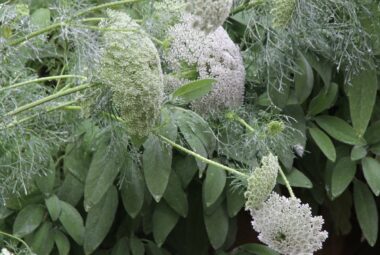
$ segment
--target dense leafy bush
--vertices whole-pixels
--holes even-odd
[[[380,107],[378,99],[378,56],[380,48],[380,6],[376,1],[340,0],[164,0],[80,1],[0,0],[0,222],[1,254],[66,254],[199,255],[205,254],[230,255],[302,255],[328,251],[331,245],[342,254],[375,254],[378,235],[378,197],[380,193]],[[356,241],[340,246],[334,241],[345,236]],[[252,236],[245,238],[242,229],[248,229]]]

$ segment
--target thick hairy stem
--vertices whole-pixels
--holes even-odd
[[[61,75],[57,76],[52,76],[35,79],[22,82],[11,85],[6,87],[0,88],[0,92],[7,91],[5,90],[9,90],[23,86],[28,84],[40,82],[54,80],[66,79],[71,78],[78,78],[86,80],[87,78],[83,76],[75,75]]]
[[[212,160],[206,158],[180,145],[161,135],[158,135],[159,138],[171,145],[175,148],[198,159],[210,165],[212,165],[222,169],[235,175],[245,178],[245,179],[249,177],[245,174],[235,169],[231,168],[219,163]]]
[[[81,85],[70,89],[62,90],[56,93],[28,104],[22,106],[12,111],[5,114],[6,117],[10,117],[29,110],[33,108],[56,99],[73,93],[85,90],[92,87],[97,85],[91,84],[84,84],[86,85]]]
[[[286,187],[290,195],[295,198],[295,196],[292,188],[286,176],[280,166],[279,170],[280,174],[284,181]],[[254,132],[254,128],[252,127],[245,121],[241,118],[235,115],[233,119],[247,128],[249,131]]]

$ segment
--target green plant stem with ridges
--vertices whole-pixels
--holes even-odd
[[[0,231],[0,235],[2,235],[13,239],[16,240],[21,243],[27,248],[28,252],[30,252],[30,254],[34,254],[33,252],[27,243],[20,238],[18,238],[18,237],[7,233],[2,231]]]
[[[24,37],[11,41],[8,45],[11,46],[15,46],[20,44],[28,40],[38,36],[45,33],[52,31],[62,26],[67,25],[67,23],[65,22],[58,22],[60,23],[55,23],[49,26],[43,28],[37,31],[33,32],[29,34]],[[125,1],[120,1],[109,3],[103,4],[89,8],[76,14],[72,17],[76,17],[84,15],[93,11],[124,4],[134,3],[142,0],[123,0]]]
[[[91,84],[85,84],[76,87],[64,90],[62,90],[56,93],[28,104],[22,106],[12,111],[5,114],[6,117],[10,117],[29,110],[33,108],[48,102],[67,95],[72,94],[76,92],[82,91],[89,88],[96,86],[97,85]]]
[[[171,145],[175,148],[200,160],[207,164],[215,166],[224,170],[231,173],[232,174],[242,177],[246,179],[248,178],[248,175],[245,174],[235,169],[231,168],[219,163],[212,160],[206,158],[180,145],[161,135],[158,135],[159,138]]]
[[[279,170],[280,174],[284,181],[286,187],[291,197],[295,198],[295,196],[292,188],[285,174],[281,168],[280,166]],[[238,122],[247,128],[251,131],[253,132],[254,130],[255,129],[248,124],[248,123],[238,116],[235,115],[234,118],[234,120]]]
[[[71,78],[78,78],[86,80],[87,78],[83,76],[75,75],[59,75],[57,76],[52,76],[35,79],[22,82],[11,85],[6,87],[0,88],[0,92],[20,87],[28,84],[40,82],[54,80],[66,79]]]

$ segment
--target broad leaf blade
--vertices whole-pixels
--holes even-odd
[[[333,198],[340,196],[346,189],[348,186],[352,181],[355,175],[356,171],[356,163],[352,161],[349,157],[344,157],[339,159],[334,168],[332,173],[331,180],[331,193]]]
[[[23,237],[31,233],[38,228],[38,226],[42,223],[44,212],[43,208],[40,205],[34,204],[25,207],[19,212],[14,222],[13,227],[13,234],[20,237]]]
[[[155,242],[160,246],[164,243],[166,239],[169,234],[173,229],[177,223],[179,218],[179,215],[170,208],[166,203],[162,202],[158,204],[153,214],[153,234]]]
[[[336,158],[336,151],[334,145],[331,140],[323,131],[318,128],[314,127],[315,128],[309,128],[309,130],[310,134],[314,141],[318,146],[326,157],[333,162],[335,162]]]
[[[208,93],[212,90],[213,84],[217,81],[213,79],[202,79],[204,80],[199,80],[191,82],[182,86],[172,93],[171,97],[174,102],[179,102],[185,104],[189,103],[194,100],[200,98]]]
[[[61,213],[59,217],[59,219],[65,229],[69,235],[73,238],[75,242],[81,245],[83,244],[85,229],[83,219],[79,212],[71,205],[65,202],[61,201]]]
[[[225,171],[221,169],[218,167],[211,165],[209,165],[206,172],[206,176],[205,180],[203,184],[203,197],[204,203],[208,209],[210,207],[217,201],[218,197],[219,198],[223,191],[226,183],[227,177]]]
[[[299,53],[299,58],[297,62],[297,63],[301,70],[295,74],[294,80],[295,84],[295,88],[296,96],[298,100],[298,103],[301,104],[308,98],[312,91],[314,82],[314,76],[313,71],[310,65],[302,53]]]
[[[377,160],[373,158],[365,157],[362,161],[363,172],[368,184],[375,195],[378,196],[380,195],[380,162]]]

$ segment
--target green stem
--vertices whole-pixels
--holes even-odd
[[[21,239],[16,236],[12,235],[2,231],[0,231],[0,235],[2,235],[16,240],[21,243],[27,248],[28,252],[30,252],[30,254],[34,254],[33,252],[27,243]]]
[[[242,4],[231,11],[230,16],[233,16],[243,11],[248,10],[257,6],[259,4],[254,2],[252,3],[246,3]]]
[[[10,42],[9,45],[10,46],[15,46],[20,44],[32,38],[36,37],[40,35],[51,31],[57,29],[57,28],[62,26],[66,24],[63,22],[58,22],[60,23],[55,23],[51,25],[36,31],[31,33],[30,34]]]
[[[49,113],[56,110],[62,109],[62,108],[66,110],[77,110],[77,108],[71,108],[70,105],[71,105],[77,102],[78,101],[71,101],[67,102],[57,106],[46,108],[44,112],[42,113]],[[40,112],[39,114],[35,114],[19,120],[11,122],[11,123],[2,128],[0,128],[0,130],[5,130],[3,129],[11,128],[30,120],[40,115]]]
[[[248,178],[249,177],[245,174],[235,169],[231,168],[219,163],[212,160],[210,160],[188,149],[187,149],[180,145],[161,135],[158,135],[159,138],[173,146],[175,148],[192,156],[206,163],[220,168],[235,175],[237,175],[244,178]]]
[[[98,10],[107,8],[112,7],[119,5],[133,3],[141,1],[142,0],[125,0],[121,1],[117,1],[103,4],[92,7],[89,8],[83,11],[79,12],[73,16],[76,17],[81,16],[90,12],[96,11]]]
[[[286,187],[289,193],[292,198],[296,198],[294,194],[293,189],[292,189],[290,184],[285,174],[281,168],[280,166],[279,170],[280,174],[284,181]]]
[[[61,91],[41,99],[37,100],[33,102],[22,106],[12,111],[5,114],[5,116],[9,116],[8,117],[16,115],[20,113],[31,109],[35,107],[43,104],[56,99],[60,97],[84,90],[92,87],[96,85],[93,84],[87,84],[79,86],[73,88]]]
[[[248,132],[253,132],[255,131],[253,127],[248,124],[245,120],[240,117],[236,115],[235,114],[234,119],[237,121],[242,125],[250,131]]]
[[[71,78],[78,78],[86,80],[87,78],[83,76],[75,75],[60,75],[56,76],[52,76],[35,79],[22,82],[11,85],[6,87],[0,88],[0,92],[1,92],[19,87],[29,84],[39,82],[54,80],[66,79]]]
[[[33,32],[26,36],[15,40],[10,42],[8,46],[15,46],[20,44],[30,39],[40,35],[54,30],[62,26],[68,24],[65,22],[58,22],[60,23],[55,23],[51,25],[34,32]],[[119,1],[103,4],[89,8],[74,15],[73,17],[76,17],[81,16],[93,11],[99,10],[105,8],[111,7],[123,4],[138,2],[142,0],[125,0],[123,1]]]
[[[73,25],[73,27],[75,27],[87,29],[102,31],[106,31],[123,32],[136,32],[139,30],[133,29],[124,29],[108,28],[103,28],[95,26],[81,25]]]

